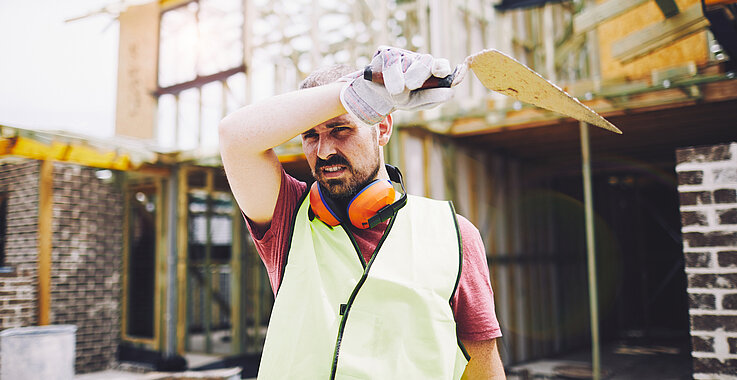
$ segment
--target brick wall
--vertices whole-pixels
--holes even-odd
[[[53,219],[51,301],[51,321],[55,324],[75,324],[78,328],[76,336],[76,373],[82,373],[105,369],[115,360],[120,333],[120,312],[123,224],[123,196],[119,186],[99,180],[95,175],[97,169],[69,164],[55,163],[53,173]]]
[[[72,324],[77,326],[75,371],[79,374],[108,368],[115,360],[120,334],[120,312],[123,223],[123,197],[119,186],[98,179],[95,175],[97,169],[62,163],[53,163],[53,187],[51,297],[50,324]],[[6,265],[16,269],[12,274],[0,274],[0,329],[37,325],[38,285],[38,202],[40,162],[32,160],[21,162],[0,164],[0,192],[9,197],[6,251]]]
[[[25,161],[0,163],[0,195],[8,198],[7,233],[5,255],[5,265],[13,269],[12,273],[0,274],[0,330],[15,327],[31,326],[37,324],[37,280],[38,272],[37,257],[38,245],[37,234],[38,212],[38,181],[40,166],[38,161]]]
[[[737,365],[737,143],[684,148],[677,151],[677,170],[679,184],[681,219],[690,306],[693,365],[695,379],[734,378]]]

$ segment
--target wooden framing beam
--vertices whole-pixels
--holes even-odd
[[[232,225],[231,258],[231,279],[230,283],[231,291],[231,305],[230,316],[231,320],[232,354],[240,354],[245,352],[245,333],[246,327],[241,305],[244,299],[246,293],[243,285],[244,283],[243,278],[244,274],[243,267],[244,262],[243,241],[243,218],[235,198],[231,198],[233,211],[231,215]]]
[[[213,353],[212,337],[211,330],[213,316],[213,306],[212,308],[213,296],[212,265],[212,216],[213,214],[212,209],[213,205],[212,198],[212,194],[214,186],[214,173],[211,169],[206,171],[206,202],[205,221],[206,235],[204,265],[204,280],[205,292],[204,299],[204,316],[203,320],[205,339],[205,353]]]
[[[38,275],[38,326],[50,325],[51,284],[52,244],[53,193],[53,161],[43,160],[40,169],[39,198],[38,242],[39,240]]]
[[[570,53],[574,52],[579,51],[586,41],[585,35],[581,34],[573,34],[568,38],[555,49],[554,50],[554,58],[555,66],[558,67],[562,66],[565,61],[569,58]]]
[[[187,232],[188,214],[188,187],[187,178],[189,171],[187,167],[181,167],[178,174],[177,219],[177,264],[176,262],[177,275],[178,293],[176,338],[177,354],[184,354],[186,349],[187,308],[187,270],[188,236]]]
[[[593,30],[596,26],[605,21],[611,19],[624,13],[637,6],[638,6],[650,0],[609,0],[597,5],[588,7],[574,17],[574,35],[583,34],[590,30]]]
[[[246,68],[245,64],[240,65],[240,66],[216,73],[211,75],[201,76],[198,75],[195,79],[189,81],[166,87],[159,87],[154,93],[154,95],[159,96],[166,94],[177,95],[186,90],[192,88],[201,87],[205,84],[212,82],[225,80],[231,76],[242,72],[246,73]]]
[[[156,238],[155,249],[155,263],[154,286],[155,290],[154,301],[154,346],[156,350],[162,351],[163,347],[162,343],[166,341],[167,329],[162,329],[162,325],[164,325],[162,309],[166,308],[163,301],[167,299],[167,249],[168,245],[167,240],[166,217],[165,186],[163,178],[157,178],[155,182],[156,210],[155,234]]]
[[[628,62],[641,57],[690,35],[698,32],[709,26],[709,22],[703,15],[701,4],[699,3],[690,7],[684,11],[674,16],[635,32],[615,42],[612,46],[612,57],[623,62]]]

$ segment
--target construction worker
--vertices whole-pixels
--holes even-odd
[[[398,169],[384,164],[383,150],[393,131],[391,112],[396,109],[414,110],[432,107],[452,98],[453,88],[418,89],[430,76],[444,77],[452,72],[448,60],[389,47],[379,49],[371,63],[372,72],[382,74],[384,84],[367,81],[362,72],[341,65],[313,72],[296,91],[279,95],[237,110],[222,120],[219,128],[221,154],[231,189],[244,215],[258,251],[266,267],[276,297],[259,370],[259,379],[460,379],[505,378],[495,339],[502,335],[495,315],[484,246],[477,229],[467,219],[456,215],[450,203],[405,194]],[[311,188],[285,173],[273,148],[301,134],[304,153],[316,181]],[[459,70],[454,85],[463,78],[464,69]]]

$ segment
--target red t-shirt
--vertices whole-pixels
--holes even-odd
[[[502,336],[495,312],[487,262],[484,246],[478,230],[466,219],[458,214],[458,220],[463,249],[463,262],[461,276],[457,290],[451,303],[460,339],[478,341],[496,338]],[[258,251],[266,267],[273,293],[279,288],[283,262],[287,252],[291,228],[290,224],[300,198],[308,186],[282,171],[281,187],[270,226],[266,231],[261,231],[246,218],[247,224]],[[388,221],[370,229],[357,229],[350,226],[356,241],[366,261],[369,262],[373,252],[387,226]]]

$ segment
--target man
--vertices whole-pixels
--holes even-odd
[[[245,107],[224,118],[219,128],[221,153],[230,185],[265,265],[276,297],[259,372],[259,379],[359,379],[458,379],[462,373],[468,379],[505,378],[495,339],[501,335],[493,308],[493,298],[484,248],[477,230],[465,218],[457,217],[447,203],[416,197],[404,197],[385,186],[380,192],[389,195],[386,204],[368,226],[353,222],[353,214],[364,212],[363,205],[354,213],[355,203],[391,177],[396,182],[402,178],[393,168],[384,165],[383,148],[389,141],[393,126],[390,113],[395,109],[420,109],[434,106],[451,98],[452,88],[417,89],[431,76],[443,77],[451,73],[448,61],[395,48],[379,49],[371,64],[373,72],[382,74],[385,85],[364,81],[362,73],[338,66],[311,74],[298,90]],[[304,152],[317,183],[308,193],[306,185],[285,173],[272,148],[301,134]],[[331,212],[324,215],[323,205]]]

